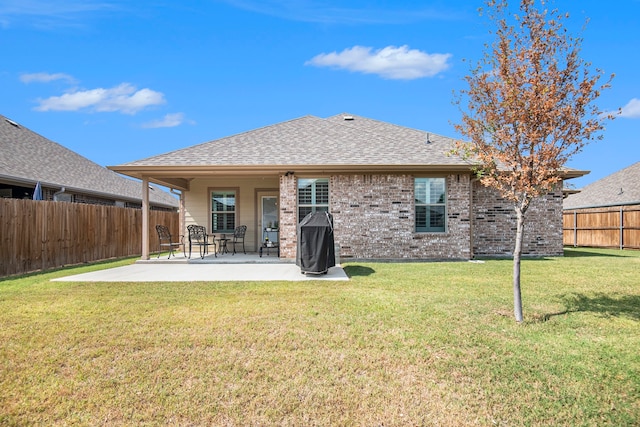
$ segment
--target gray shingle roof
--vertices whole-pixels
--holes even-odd
[[[140,183],[121,176],[58,144],[0,115],[0,177],[7,179],[14,179],[35,185],[38,180],[45,186],[54,187],[65,187],[70,190],[98,195],[119,200],[141,201],[142,188]],[[178,207],[178,201],[165,191],[156,188],[150,194],[150,203],[166,207]]]
[[[447,155],[456,140],[439,135],[348,114],[341,114],[324,119],[313,116],[307,116],[211,141],[179,150],[128,163],[120,166],[250,166],[277,165],[288,166],[323,165],[351,165],[364,166],[369,165],[466,166],[470,164],[459,157]],[[344,120],[348,115],[352,120]],[[428,134],[430,143],[426,143]]]
[[[584,187],[579,193],[568,196],[564,201],[563,206],[564,209],[576,209],[581,208],[613,206],[635,204],[640,204],[640,161],[630,166],[603,178]]]

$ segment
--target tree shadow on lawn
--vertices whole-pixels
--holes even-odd
[[[369,276],[375,273],[375,270],[367,266],[357,265],[350,265],[352,264],[343,266],[343,269],[349,277],[360,276]]]
[[[553,317],[570,313],[581,312],[591,312],[606,318],[613,317],[623,317],[640,322],[640,295],[625,295],[618,297],[614,297],[601,293],[590,296],[572,293],[560,296],[568,309],[560,312],[545,314],[538,319],[541,321],[546,321]]]

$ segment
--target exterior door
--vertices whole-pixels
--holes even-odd
[[[267,237],[271,242],[276,243],[279,241],[278,236],[279,223],[278,218],[278,209],[277,205],[278,199],[276,196],[261,196],[261,228],[263,231],[263,242]]]

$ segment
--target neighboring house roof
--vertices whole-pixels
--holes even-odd
[[[640,161],[630,166],[594,182],[584,187],[579,193],[570,195],[564,200],[563,209],[575,209],[597,207],[603,207],[640,204]]]
[[[470,171],[472,166],[471,162],[459,156],[450,154],[455,144],[455,139],[423,131],[344,113],[324,119],[310,115],[204,143],[179,150],[108,168],[132,176],[139,177],[146,175],[156,182],[179,188],[187,188],[189,178],[204,175],[276,171],[315,172],[327,173],[339,171],[362,172],[386,171],[423,172],[448,171]],[[176,179],[180,175],[184,180]],[[173,180],[167,179],[171,175]]]
[[[1,115],[0,116],[0,179],[20,183],[26,186],[34,186],[39,181],[46,187],[64,187],[69,191],[118,200],[141,203],[142,191],[140,183],[121,176],[50,140]],[[150,192],[150,204],[163,207],[178,207],[178,202],[175,197],[159,188],[153,188],[157,191]]]

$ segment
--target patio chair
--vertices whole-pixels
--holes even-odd
[[[216,249],[215,236],[210,236],[206,233],[206,229],[204,226],[194,225],[190,225],[186,228],[188,229],[189,243],[189,258],[191,258],[192,246],[196,245],[199,246],[199,252],[202,259],[204,259],[204,257],[208,252],[208,247],[213,245],[214,249],[213,252],[215,257],[217,257],[216,253]],[[209,237],[213,238],[210,242]]]
[[[235,255],[236,251],[236,244],[240,243],[240,241],[242,242],[243,252],[245,254],[246,254],[245,245],[244,241],[247,228],[245,224],[240,226],[236,227],[233,237],[230,243],[234,244],[233,245],[233,251],[232,255]]]
[[[184,245],[184,236],[180,235],[180,242],[175,242],[170,232],[168,227],[164,225],[156,225],[156,229],[158,236],[159,245],[158,250],[158,259],[164,247],[169,250],[169,254],[168,259],[173,255],[175,257],[174,248],[179,248],[182,244],[183,248],[183,255],[186,257]]]

